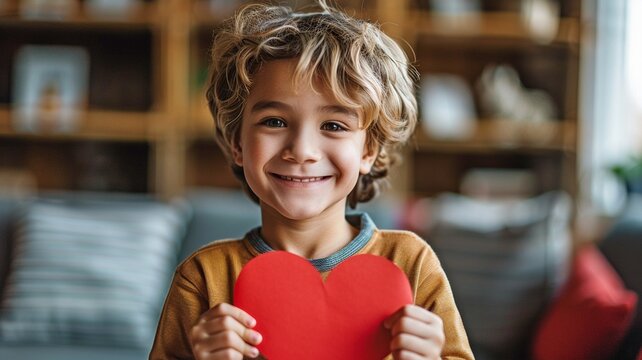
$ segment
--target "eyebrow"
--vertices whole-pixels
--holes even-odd
[[[327,105],[319,108],[320,111],[328,113],[338,113],[353,117],[358,119],[358,113],[354,110],[344,106],[336,105]]]
[[[291,110],[291,106],[285,103],[277,101],[262,100],[253,105],[250,111],[253,112],[258,112],[266,109],[289,110]]]
[[[291,106],[285,103],[279,101],[269,100],[263,100],[259,101],[253,105],[250,111],[253,112],[258,112],[267,109],[274,109],[286,111],[293,109]],[[318,108],[319,111],[327,113],[337,113],[342,114],[353,117],[358,119],[358,113],[354,110],[350,108],[344,106],[338,105],[325,105]]]

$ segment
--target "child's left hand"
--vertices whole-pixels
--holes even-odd
[[[445,336],[443,328],[443,323],[440,317],[429,311],[421,307],[414,305],[406,305],[400,309],[384,321],[384,327],[390,330],[392,335],[391,346],[392,355],[395,360],[439,359],[445,342]]]

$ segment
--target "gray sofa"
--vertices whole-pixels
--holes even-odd
[[[179,232],[181,239],[172,261],[166,263],[167,276],[165,278],[168,284],[173,270],[178,263],[198,248],[214,240],[241,236],[249,229],[259,224],[260,216],[258,207],[239,191],[229,190],[202,189],[189,192],[183,200],[181,208],[185,229]],[[142,346],[123,345],[122,341],[111,344],[107,341],[95,341],[91,339],[63,339],[24,341],[8,341],[0,339],[0,359],[94,360],[135,360],[146,359],[152,340],[149,336]],[[0,299],[6,298],[6,285],[12,260],[15,256],[16,223],[24,219],[25,210],[33,205],[33,201],[18,200],[0,196]],[[114,202],[127,208],[156,203],[151,197],[142,195],[105,195],[68,192],[44,194],[39,197],[49,200],[54,199],[56,203],[84,206],[88,202],[103,201]],[[358,211],[367,211],[380,227],[394,227],[396,222],[394,215],[396,206],[393,202],[382,200],[377,203],[365,206]],[[166,288],[158,293],[155,311],[158,312],[166,294]],[[155,323],[146,325],[145,334],[152,334],[155,329]]]
[[[259,224],[259,209],[238,191],[210,190],[194,190],[186,196],[181,219],[185,228],[178,232],[180,239],[171,261],[166,263],[166,283],[170,281],[172,271],[179,262],[199,247],[213,240],[241,236],[249,229]],[[140,347],[115,343],[78,340],[58,341],[0,341],[0,359],[49,359],[53,360],[64,359],[113,360],[146,359],[151,343],[150,337]],[[601,243],[601,249],[622,277],[627,287],[641,294],[640,269],[639,259],[642,254],[642,222],[641,213],[642,199],[634,199],[630,208]],[[8,270],[15,255],[16,224],[24,219],[24,212],[31,202],[20,201],[0,196],[0,298],[6,298]],[[359,211],[367,211],[380,228],[393,228],[398,226],[400,204],[381,198],[378,202],[360,207]],[[632,329],[615,359],[635,359],[642,340],[641,313],[638,312]],[[64,203],[81,204],[97,196],[75,193],[47,194],[45,198],[53,198]],[[112,199],[121,204],[125,203],[127,208],[134,208],[141,204],[154,203],[153,199],[145,196],[119,196]],[[159,311],[166,291],[162,289],[155,300],[155,311]],[[472,326],[468,331],[471,341],[479,336]],[[434,239],[427,239],[439,250],[439,237],[433,234]],[[146,334],[153,333],[156,323],[148,323]],[[442,253],[444,265],[450,264],[446,253]],[[465,301],[462,297],[460,310],[465,313]],[[451,282],[457,279],[456,273],[451,273]],[[511,358],[507,357],[485,356],[489,358]],[[482,351],[477,356],[484,358]],[[453,282],[453,288],[459,286]]]
[[[258,207],[250,202],[244,195],[236,191],[211,190],[213,191],[194,191],[186,197],[188,209],[183,218],[186,226],[185,231],[180,232],[182,236],[179,247],[174,255],[174,261],[167,263],[167,273],[170,274],[178,263],[196,249],[213,240],[218,239],[242,236],[245,232],[259,223]],[[61,343],[54,341],[0,341],[0,359],[27,359],[71,360],[75,359],[96,360],[135,360],[146,359],[152,340],[149,336],[144,346],[127,346],[117,342],[113,345],[92,341],[65,341]],[[16,237],[16,224],[24,215],[25,208],[31,206],[31,202],[20,201],[13,199],[0,197],[0,296],[6,289],[6,284]],[[72,193],[45,194],[43,198],[60,200],[66,203],[81,203],[92,201],[96,198],[112,200],[112,196]],[[149,197],[142,195],[113,196],[118,203],[131,203],[137,205],[156,202]],[[165,291],[161,291],[157,300],[158,307],[154,310],[159,311],[164,298]],[[154,333],[155,323],[146,330],[146,334]],[[165,277],[168,283],[171,275]]]

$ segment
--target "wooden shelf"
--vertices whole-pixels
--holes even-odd
[[[78,9],[68,16],[64,17],[57,17],[27,18],[20,16],[16,9],[0,12],[0,24],[5,26],[26,27],[64,27],[122,29],[139,28],[152,28],[160,26],[164,23],[164,12],[162,7],[156,2],[151,3],[139,3],[130,13],[114,15],[100,15],[94,14],[83,6],[78,7]]]
[[[413,39],[424,36],[452,38],[465,38],[478,39],[482,38],[526,41],[536,43],[534,34],[526,27],[519,13],[511,12],[488,12],[460,15],[444,15],[426,11],[414,11],[409,15],[410,19],[406,22],[405,31]],[[578,45],[580,38],[579,30],[580,25],[578,20],[573,18],[562,18],[559,23],[557,34],[552,42],[570,45]]]
[[[190,109],[189,124],[186,130],[186,135],[190,141],[214,140],[214,123],[204,98],[202,97],[196,97],[190,100]]]
[[[551,151],[568,152],[573,152],[575,148],[575,125],[570,121],[552,121],[544,123],[525,123],[506,120],[478,120],[476,129],[470,138],[458,140],[444,140],[431,137],[424,128],[418,127],[410,146],[421,152],[438,152],[489,153],[502,151],[523,152],[547,152]]]
[[[20,15],[16,0],[0,1],[0,28],[3,50],[11,54],[24,44],[67,44],[88,48],[92,57],[92,68],[89,107],[121,110],[90,110],[82,115],[76,130],[70,133],[26,133],[15,130],[9,102],[16,98],[11,91],[11,58],[0,56],[0,67],[6,69],[0,77],[0,141],[8,151],[15,150],[30,155],[12,164],[30,171],[47,186],[74,187],[74,168],[66,164],[68,156],[87,143],[95,141],[115,152],[114,159],[141,169],[139,174],[123,176],[132,181],[142,180],[133,188],[156,192],[165,199],[180,194],[189,186],[229,186],[236,183],[214,139],[214,124],[204,102],[201,70],[207,66],[212,32],[238,9],[239,2],[232,6],[218,0],[219,8],[213,8],[209,0],[164,0],[140,1],[137,10],[123,16],[99,16],[88,10],[80,0],[76,11],[64,18],[28,19]],[[545,176],[545,188],[563,188],[574,192],[576,152],[577,93],[580,35],[586,28],[575,11],[564,11],[569,17],[560,18],[557,32],[550,43],[539,42],[517,11],[490,11],[461,16],[453,16],[416,8],[413,1],[382,1],[340,0],[335,4],[354,16],[378,23],[407,50],[416,52],[415,60],[421,72],[446,72],[461,76],[472,84],[487,64],[508,63],[517,69],[528,87],[547,91],[556,102],[562,120],[538,124],[489,119],[476,120],[477,128],[468,139],[448,140],[431,137],[420,124],[407,149],[408,166],[398,170],[398,193],[455,189],[463,173],[470,167],[529,167]],[[63,167],[64,178],[47,183],[52,168]],[[301,4],[293,1],[281,2],[300,10]],[[137,148],[138,158],[132,160],[130,148]],[[51,153],[57,154],[56,162],[50,162],[47,157]],[[440,169],[440,177],[432,176],[432,169]]]
[[[67,133],[36,133],[16,131],[13,127],[13,116],[10,109],[0,109],[0,138],[17,138],[29,140],[96,140],[130,142],[143,142],[152,141],[158,138],[162,131],[164,120],[164,115],[157,113],[149,113],[106,111],[98,111],[92,110],[81,115],[77,130]]]

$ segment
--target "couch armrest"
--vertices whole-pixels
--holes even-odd
[[[0,299],[2,295],[6,277],[8,274],[10,263],[10,254],[12,247],[12,236],[14,219],[17,211],[19,202],[15,199],[0,197]]]

